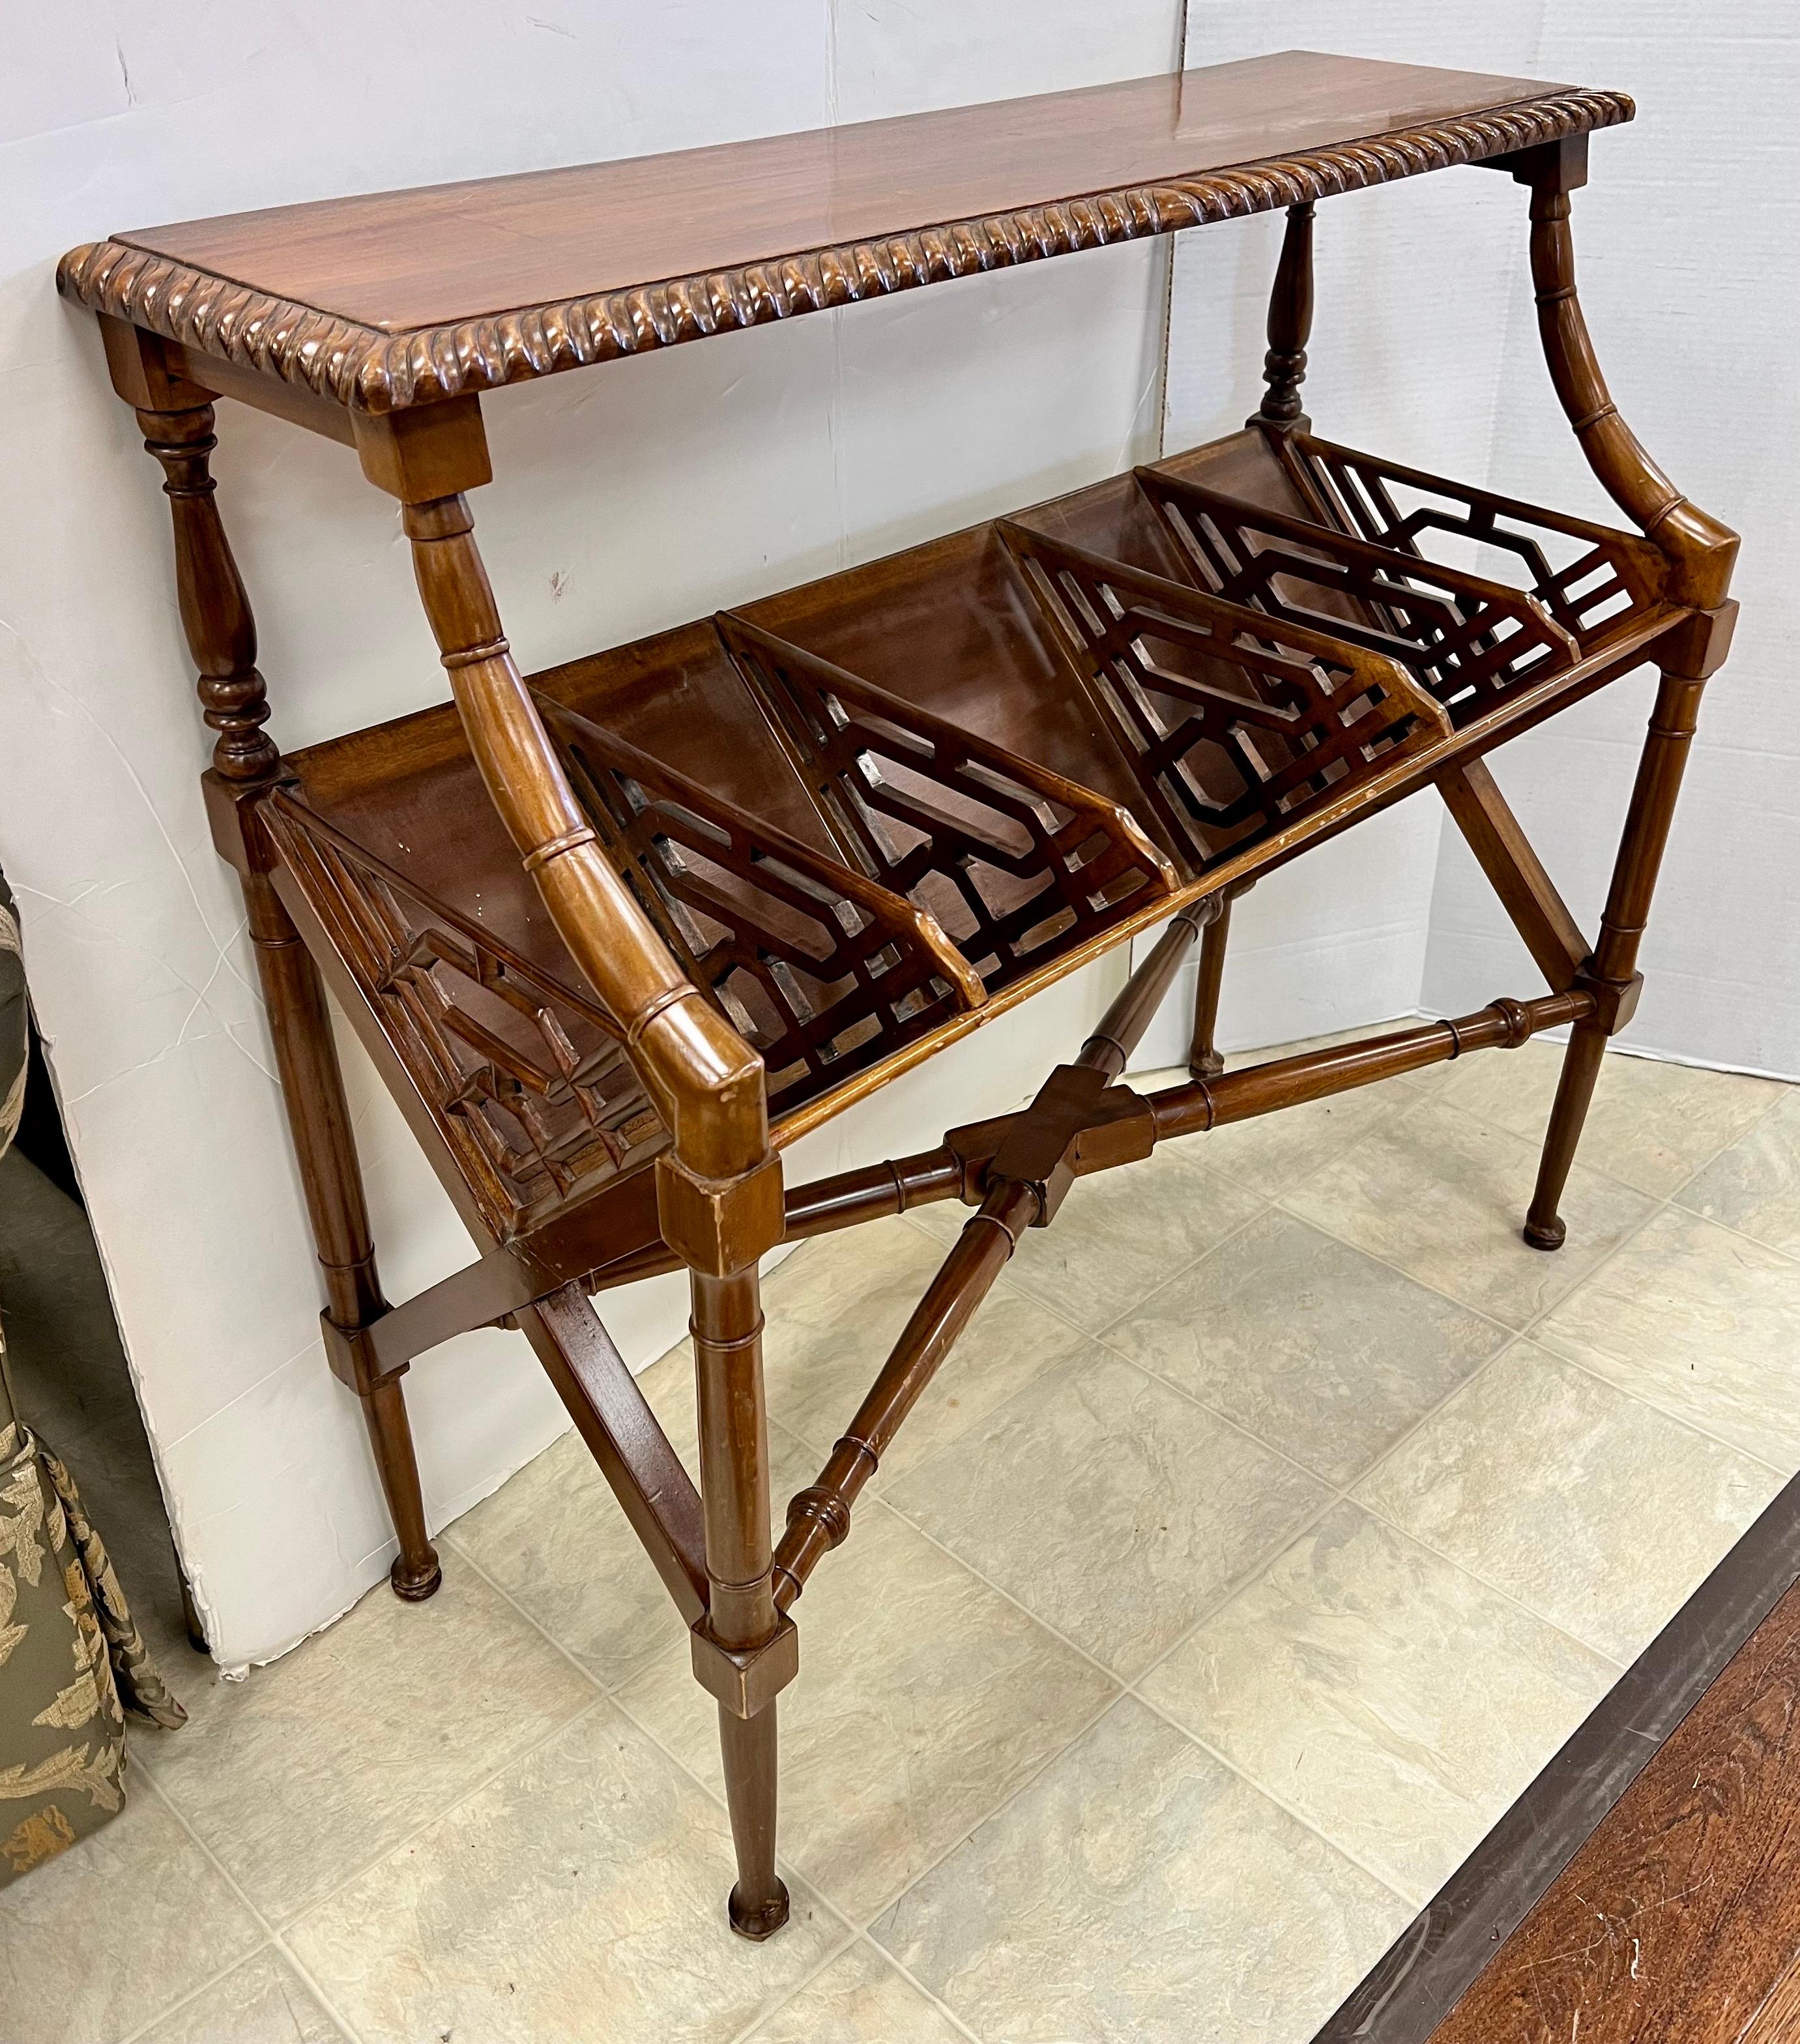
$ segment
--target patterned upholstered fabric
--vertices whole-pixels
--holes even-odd
[[[0,1155],[3,1155],[17,1131],[23,1107],[28,1059],[28,1038],[26,998],[19,931],[14,905],[3,874],[0,874]]]
[[[123,1806],[126,1712],[168,1727],[182,1723],[185,1715],[157,1673],[136,1629],[102,1541],[87,1519],[68,1471],[23,1423],[13,1404],[4,1349],[4,1301],[0,1300],[0,1888],[102,1826]],[[16,1132],[23,1101],[28,1047],[24,975],[13,904],[0,877],[0,1154]]]

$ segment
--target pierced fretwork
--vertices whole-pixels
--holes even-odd
[[[1070,951],[1178,885],[1176,873],[1126,811],[1089,790],[950,724],[827,661],[733,616],[718,624],[741,669],[757,689],[796,766],[827,820],[845,861],[934,916],[992,993],[1055,955]]]
[[[981,982],[927,911],[768,824],[756,822],[601,728],[545,697],[539,707],[571,770],[575,789],[612,859],[697,984],[707,989],[766,1060],[771,1109],[812,1095],[985,997]]]
[[[1545,520],[1528,508],[1301,438],[1295,451],[1284,442],[1276,450],[1327,524],[1267,509],[1149,468],[1138,476],[1205,586],[1226,601],[1248,605],[1290,624],[1305,624],[1400,662],[1447,708],[1459,728],[1493,708],[1499,698],[1573,666],[1585,650],[1580,632],[1599,632],[1638,607],[1647,586],[1628,539],[1571,521]],[[1483,543],[1514,553],[1535,580],[1529,593],[1424,556],[1418,541],[1432,532],[1472,551]],[[1587,542],[1561,571],[1552,571],[1539,541],[1551,531]],[[1399,480],[1431,497],[1403,513],[1387,486]]]
[[[1441,710],[1395,662],[1303,626],[1270,618],[1007,521],[998,528],[1023,579],[1069,650],[1136,767],[1165,824],[1195,847],[1203,863],[1277,830],[1345,781],[1368,774],[1410,743],[1423,743],[1447,728]]]
[[[1279,449],[1290,469],[1301,474],[1330,513],[1330,522],[1380,546],[1423,558],[1426,535],[1493,548],[1517,557],[1530,596],[1586,650],[1632,614],[1648,609],[1661,598],[1667,569],[1654,548],[1638,536],[1464,486],[1308,436],[1299,436]]]
[[[268,803],[270,824],[287,866],[373,1006],[497,1235],[509,1236],[666,1145],[666,1135],[620,1041],[616,1024],[596,1002],[546,974],[497,938],[383,863],[300,801],[283,792]]]

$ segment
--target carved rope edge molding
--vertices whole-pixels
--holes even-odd
[[[1634,103],[1622,92],[1579,90],[1378,138],[1170,182],[1126,187],[1094,195],[596,297],[585,297],[396,335],[262,293],[129,244],[108,240],[74,249],[58,265],[57,286],[65,297],[190,348],[277,377],[349,407],[382,413],[987,271],[1279,208],[1514,152],[1633,119]]]

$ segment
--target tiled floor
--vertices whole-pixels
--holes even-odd
[[[445,1590],[416,1610],[378,1592],[329,1632],[239,1685],[180,1667],[194,1721],[178,1735],[136,1735],[133,1802],[109,1831],[0,1896],[0,2001],[20,2044],[488,2044],[754,2039],[757,2044],[1303,2042],[1800,1462],[1800,1093],[1758,1081],[1609,1058],[1556,1257],[1518,1239],[1557,1053],[1540,1043],[1170,1147],[1147,1166],[1079,1185],[1054,1231],[1030,1238],[799,1607],[804,1671],[783,1704],[784,1838],[793,1925],[760,1949],[731,1939],[720,1905],[731,1876],[711,1718],[656,1581],[572,1435],[447,1533]],[[956,1215],[942,1208],[808,1246],[769,1282],[769,1380],[778,1484],[808,1481],[933,1266]],[[689,1359],[677,1350],[647,1379],[653,1404],[691,1454]]]

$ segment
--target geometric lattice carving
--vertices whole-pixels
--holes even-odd
[[[1448,728],[1441,710],[1395,662],[1298,623],[1281,622],[1004,520],[997,526],[1025,584],[1065,641],[1167,823],[1192,842],[1203,863],[1280,828],[1313,803]]]
[[[1668,572],[1661,555],[1641,537],[1464,486],[1307,436],[1294,436],[1284,448],[1291,469],[1299,471],[1330,510],[1329,522],[1382,547],[1422,557],[1433,534],[1515,556],[1528,593],[1586,650],[1634,613],[1651,609],[1661,597]]]
[[[756,626],[728,615],[716,620],[735,659],[758,694],[827,822],[845,863],[932,915],[992,993],[1057,955],[1065,955],[1179,884],[1177,874],[1126,812],[1102,796],[935,716]]]
[[[1275,436],[1280,452],[1318,514],[1316,520],[1291,517],[1147,469],[1138,478],[1208,589],[1289,624],[1307,624],[1401,663],[1449,711],[1459,728],[1495,707],[1499,699],[1565,670],[1623,619],[1654,602],[1659,586],[1646,564],[1656,557],[1638,541],[1299,436],[1292,448]],[[1426,558],[1421,548],[1426,537],[1460,548],[1472,560],[1482,547],[1516,559],[1530,587],[1518,589],[1461,566]],[[1556,567],[1545,552],[1549,544],[1572,556]]]
[[[741,813],[586,719],[541,696],[539,706],[570,770],[573,785],[608,855],[697,986],[710,989],[731,1020],[765,1058],[772,1112],[797,1097],[811,1097],[985,997],[981,982],[928,912],[837,861]]]
[[[288,867],[371,1005],[496,1234],[504,1240],[666,1146],[667,1135],[619,1040],[618,1027],[594,1000],[567,987],[374,855],[286,790],[273,797],[264,810]]]

